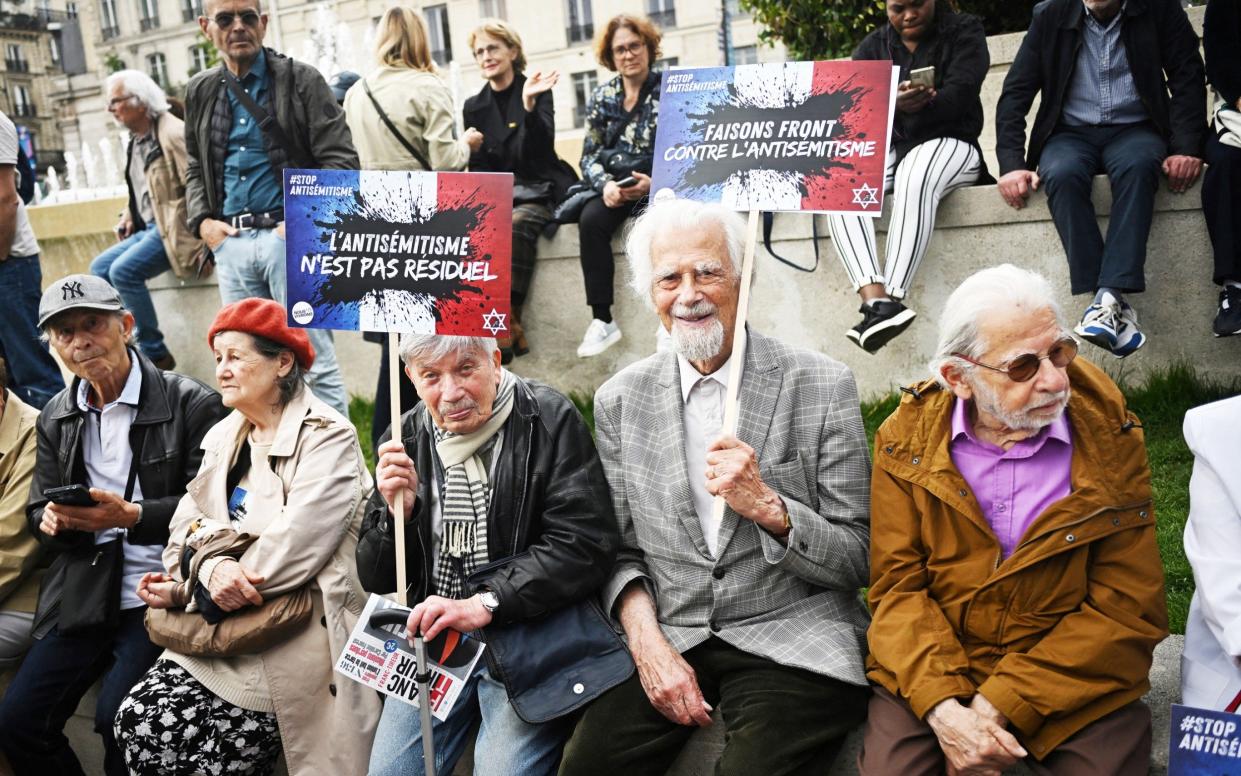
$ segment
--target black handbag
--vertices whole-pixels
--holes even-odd
[[[538,619],[483,627],[483,637],[515,712],[525,723],[538,724],[561,717],[589,703],[608,690],[627,680],[635,671],[635,664],[626,646],[603,613],[596,599],[592,597],[560,608]]]
[[[125,538],[115,538],[102,543],[85,543],[72,549],[64,567],[59,608],[58,629],[61,634],[70,635],[116,628],[119,623],[120,600]],[[132,458],[124,499],[130,501],[133,494],[141,452],[140,444],[132,450]]]

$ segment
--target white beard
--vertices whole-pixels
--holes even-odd
[[[690,317],[716,313],[716,308],[708,302],[702,302],[692,307],[675,304],[672,310],[673,317],[671,331],[672,343],[675,351],[690,361],[707,361],[719,354],[723,347],[724,329],[721,321],[717,317],[706,327],[689,327],[680,324],[676,316]]]
[[[1069,390],[1054,395],[1036,394],[1031,401],[1033,406],[1045,405],[1049,399],[1060,401],[1059,410],[1049,417],[1032,417],[1026,408],[1014,411],[1007,411],[1002,408],[998,393],[983,381],[970,380],[969,383],[974,393],[974,399],[978,409],[995,417],[1011,430],[1038,431],[1059,419],[1066,407],[1070,396]]]

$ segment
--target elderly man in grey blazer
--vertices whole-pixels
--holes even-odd
[[[733,349],[745,225],[739,215],[716,205],[670,200],[658,202],[633,226],[627,244],[635,291],[656,310],[675,347],[627,367],[598,390],[595,406],[597,442],[619,523],[621,550],[603,602],[621,622],[639,670],[637,676],[601,696],[587,709],[565,752],[560,776],[663,774],[696,727],[710,725],[717,706],[729,731],[716,774],[827,773],[846,733],[863,718],[868,695],[862,662],[868,616],[858,592],[868,579],[869,457],[853,377],[845,366],[821,354],[798,350],[748,329],[744,354]],[[728,375],[742,367],[738,434],[721,434]],[[728,504],[719,520],[711,508],[717,494]]]

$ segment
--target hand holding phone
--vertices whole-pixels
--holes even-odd
[[[638,184],[638,179],[631,175],[617,181],[617,186],[621,188],[630,188]]]
[[[934,89],[935,70],[934,66],[922,68],[910,71],[910,82],[913,87],[921,86],[927,89]]]
[[[53,504],[82,507],[96,506],[98,502],[91,497],[86,486],[79,484],[69,485],[44,489],[42,496]]]

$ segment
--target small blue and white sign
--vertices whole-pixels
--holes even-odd
[[[1232,713],[1173,704],[1171,708],[1171,729],[1168,776],[1241,776],[1241,716]]]

